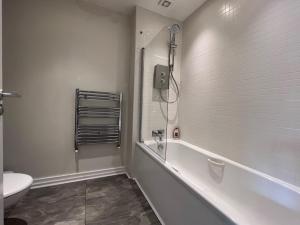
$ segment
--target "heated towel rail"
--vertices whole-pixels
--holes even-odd
[[[122,93],[118,94],[111,93],[105,92],[91,91],[87,91],[76,89],[75,98],[75,152],[78,152],[79,146],[83,145],[92,144],[115,144],[120,148],[121,140],[121,122],[122,100]]]

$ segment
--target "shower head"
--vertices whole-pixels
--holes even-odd
[[[175,49],[177,46],[175,42],[176,36],[176,35],[181,29],[180,25],[178,24],[174,24],[170,26],[169,25],[168,29],[170,33],[170,47],[173,49]]]
[[[179,32],[181,29],[180,25],[178,24],[174,24],[168,27],[168,28],[171,34],[175,34]]]

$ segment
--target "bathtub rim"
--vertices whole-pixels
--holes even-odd
[[[201,153],[208,156],[209,157],[220,160],[224,162],[232,165],[251,173],[268,180],[292,191],[295,192],[300,195],[300,187],[297,186],[287,182],[280,179],[267,174],[268,173],[261,172],[248,166],[244,165],[233,160],[229,159],[225,157],[204,149],[195,145],[189,143],[185,141],[177,139],[176,140],[172,139],[167,139],[167,143],[174,143],[181,144],[193,150]],[[151,148],[147,146],[147,143],[156,143],[153,141],[145,141],[144,143],[136,142],[141,146],[145,145],[149,150],[153,150]]]

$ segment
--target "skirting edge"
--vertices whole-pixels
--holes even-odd
[[[39,178],[35,178],[33,182],[32,189],[40,188],[45,187],[74,182],[86,180],[98,178],[112,176],[122,174],[126,174],[125,168],[123,167],[115,167],[117,168],[112,168],[97,170],[80,172],[76,173],[53,176]]]

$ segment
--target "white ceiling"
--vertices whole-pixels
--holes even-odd
[[[179,21],[183,21],[207,0],[168,0],[173,3],[167,8],[158,5],[158,0],[84,0],[85,2],[89,2],[111,10],[116,11],[121,13],[130,14],[133,10],[135,6],[140,6],[144,8],[155,12],[164,16],[179,20]]]

